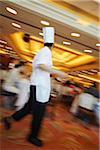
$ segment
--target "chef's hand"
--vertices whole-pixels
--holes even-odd
[[[68,74],[65,73],[61,71],[58,71],[57,75],[61,78],[65,78],[63,79],[67,78],[66,79],[68,78]]]

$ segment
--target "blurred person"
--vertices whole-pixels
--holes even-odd
[[[98,82],[94,82],[93,85],[88,88],[85,88],[84,92],[92,95],[97,98],[100,98],[100,96],[99,89],[100,91],[99,87],[99,83]]]
[[[18,87],[18,83],[20,79],[20,77],[19,73],[23,68],[25,64],[26,63],[21,61],[17,64],[15,64],[15,67],[9,71],[9,74],[6,80],[3,85],[4,92],[5,91],[13,93],[18,94],[19,90]]]
[[[98,99],[96,103],[95,102],[94,111],[96,116],[97,122],[97,124],[100,124],[100,100],[99,102],[100,94],[100,83],[98,82],[94,82],[93,85],[88,88],[85,88],[85,93],[91,94],[92,95],[96,98]]]
[[[48,105],[49,106],[47,110],[49,110],[47,112],[49,115],[51,120],[55,120],[56,116],[56,115],[55,111],[56,113],[56,108],[62,97],[61,96],[62,87],[61,82],[54,77],[52,77],[51,80],[51,91]]]
[[[94,113],[95,111],[97,125],[100,125],[100,101],[99,99],[95,105],[94,109]]]
[[[4,64],[0,64],[0,105],[3,106],[4,106],[4,102],[3,89],[3,85],[7,78],[9,74],[9,70]]]
[[[79,95],[79,108],[78,113],[80,118],[84,121],[86,125],[90,123],[90,121],[92,118],[94,114],[94,107],[98,100],[98,99],[93,96],[93,95],[87,93],[83,93]]]
[[[6,67],[2,64],[1,63],[0,70],[0,92],[2,92],[2,86],[3,84],[6,80],[9,74],[9,71],[7,67]]]
[[[79,95],[83,93],[84,92],[84,88],[81,86],[82,87],[78,88],[78,91],[75,89],[77,92],[77,94],[74,99],[71,106],[70,111],[72,113],[75,115],[76,115],[78,111],[79,101]]]
[[[92,95],[87,93],[82,92],[81,94],[77,95],[74,101],[73,102],[70,110],[75,116],[84,121],[84,124],[85,126],[90,123],[90,121],[92,118],[94,114],[95,103],[96,104],[98,100],[98,99]]]
[[[32,120],[31,124],[30,133],[27,140],[32,144],[36,145],[37,146],[42,146],[43,144],[43,143],[38,137],[40,132],[41,126],[41,124],[43,120],[46,107],[47,103],[49,100],[51,88],[50,79],[50,74],[55,74],[62,78],[66,78],[67,76],[67,74],[63,73],[63,72],[52,69],[52,56],[51,52],[53,47],[54,39],[54,28],[52,27],[45,27],[44,29],[43,27],[44,39],[44,46],[38,53],[34,58],[32,65],[33,69],[32,76],[31,74],[30,96],[28,102],[25,104],[23,108],[16,112],[11,116],[4,118],[4,124],[7,130],[11,128],[11,123],[14,121],[18,121],[20,120],[30,113],[31,110],[32,112]]]
[[[62,90],[63,100],[64,102],[67,107],[70,107],[71,104],[74,96],[75,91],[74,93],[74,89],[75,88],[71,87],[71,82],[69,80],[65,82],[64,81]]]
[[[14,108],[14,104],[16,100],[18,94],[20,90],[19,91],[18,83],[20,80],[20,76],[19,72],[24,68],[25,64],[25,62],[21,61],[19,63],[15,65],[15,67],[10,70],[9,73],[9,74],[6,79],[5,82],[4,82],[2,87],[3,89],[2,95],[6,96],[5,97],[4,102],[4,106],[7,108],[12,109]]]
[[[19,59],[11,58],[11,62],[10,60],[8,68],[10,69],[13,69],[15,66],[17,64],[21,61],[17,60]]]
[[[94,110],[96,117],[97,125],[100,125],[100,83],[98,82],[94,82],[93,87],[92,85],[92,90],[90,90],[93,95],[97,98],[98,98],[98,100],[95,105]]]
[[[29,70],[25,69],[21,71],[20,72],[20,77],[21,77],[18,83],[19,92],[17,98],[16,102],[15,103],[16,108],[17,106],[16,110],[20,110],[23,106],[24,108],[25,102],[26,104],[29,98],[30,86],[30,79],[29,81],[30,74]]]

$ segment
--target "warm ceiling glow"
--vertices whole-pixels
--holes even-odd
[[[22,27],[18,24],[13,22],[12,25],[17,28],[21,28]]]
[[[77,75],[80,77],[82,77],[93,81],[100,82],[100,80],[99,80],[95,78],[83,75],[79,74]]]
[[[15,15],[17,14],[17,11],[9,7],[6,7],[6,10],[11,13]]]
[[[41,32],[38,33],[40,34],[38,35],[43,36],[43,33]]]
[[[78,37],[80,37],[80,34],[78,33],[71,33],[71,36]]]
[[[78,19],[77,22],[82,25],[87,26],[90,24],[90,23],[84,20],[80,19]]]
[[[0,49],[0,54],[6,54],[8,53]]]
[[[71,43],[69,42],[63,41],[63,44],[66,45],[71,45]]]
[[[83,52],[92,53],[92,50],[86,49],[87,50],[83,50],[85,51]]]
[[[100,47],[100,43],[97,43],[96,46],[99,47]]]
[[[41,24],[49,26],[50,23],[46,21],[42,20],[41,19]]]

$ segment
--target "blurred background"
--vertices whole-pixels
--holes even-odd
[[[0,80],[0,107],[1,111],[0,118],[17,110],[24,105],[28,98],[29,90],[29,81],[32,70],[31,65],[33,59],[35,55],[43,46],[43,37],[42,28],[44,27],[51,26],[55,28],[55,44],[52,52],[53,62],[53,68],[68,73],[70,78],[69,80],[62,80],[55,76],[51,76],[52,86],[50,101],[48,105],[41,136],[47,143],[43,150],[55,149],[60,150],[84,150],[82,149],[91,150],[99,150],[99,123],[100,113],[99,90],[100,78],[99,61],[100,39],[100,0],[14,0],[0,0],[0,8],[1,12],[0,17]],[[25,141],[25,136],[28,131],[27,127],[31,116],[27,116],[19,126],[16,122],[11,132],[7,132],[3,129],[0,133],[1,141],[1,150],[26,150],[37,149]],[[13,81],[15,82],[15,86],[12,90],[11,83]],[[17,76],[13,73],[15,68]],[[22,129],[24,125],[26,129]],[[24,98],[23,102],[20,101]],[[3,128],[1,123],[1,129]]]

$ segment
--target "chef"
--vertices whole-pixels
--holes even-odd
[[[33,117],[32,116],[31,128],[30,133],[28,137],[28,141],[32,144],[36,145],[37,146],[42,146],[43,144],[43,143],[38,137],[40,132],[42,120],[43,120],[46,107],[47,103],[49,100],[51,88],[50,78],[50,74],[55,74],[62,78],[66,78],[67,74],[64,73],[60,71],[52,69],[52,50],[54,42],[54,28],[52,27],[45,27],[44,29],[43,27],[44,41],[44,46],[38,53],[34,58],[32,63],[33,71],[31,77],[30,93],[30,97],[28,101],[24,106],[23,108],[13,114],[12,116],[4,118],[4,124],[7,129],[10,129],[12,120],[13,121],[18,121],[31,112]]]

